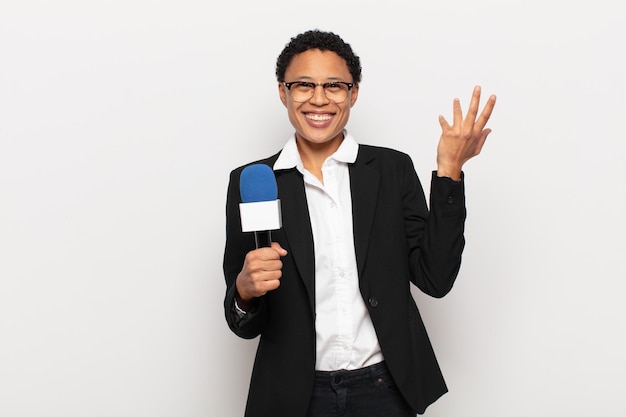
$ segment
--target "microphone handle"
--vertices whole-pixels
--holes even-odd
[[[256,248],[269,247],[271,246],[271,232],[272,231],[269,230],[265,231],[254,231],[254,233]]]

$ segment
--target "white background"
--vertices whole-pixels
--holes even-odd
[[[464,262],[455,288],[445,299],[435,300],[416,294],[450,391],[426,411],[429,417],[625,416],[625,241],[626,71],[623,48],[626,37],[626,2],[604,0],[585,2],[535,0],[419,1],[215,2],[185,0],[68,1],[4,0],[0,5],[0,411],[2,417],[231,417],[242,416],[256,342],[237,339],[226,327],[222,306],[225,287],[222,274],[225,193],[230,169],[278,151],[292,130],[278,97],[274,73],[275,59],[291,36],[311,28],[335,31],[351,44],[362,60],[364,77],[348,128],[360,142],[389,146],[410,153],[427,190],[439,133],[438,114],[451,118],[451,99],[459,96],[465,109],[474,84],[499,97],[490,125],[493,131],[481,155],[465,166],[468,213]]]

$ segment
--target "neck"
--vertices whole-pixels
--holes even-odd
[[[300,138],[296,134],[296,142],[299,154],[303,164],[304,168],[314,175],[323,183],[322,167],[327,158],[336,152],[344,139],[343,132],[330,141],[322,143],[313,143]]]

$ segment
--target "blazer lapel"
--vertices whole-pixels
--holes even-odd
[[[312,313],[315,313],[315,271],[313,238],[303,179],[301,174],[295,169],[277,171],[276,175],[282,214],[283,230],[297,269],[307,291]],[[375,157],[366,153],[363,147],[359,147],[359,153],[356,162],[349,165],[352,202],[354,242],[359,277],[361,276],[365,265],[372,227],[376,211],[380,180],[379,173],[367,164]]]
[[[352,200],[353,224],[354,241],[358,271],[359,277],[361,277],[365,265],[372,227],[374,220],[377,205],[380,177],[378,172],[367,164],[375,157],[367,155],[363,147],[359,147],[359,153],[354,164],[350,164],[350,177]]]
[[[312,313],[315,312],[314,248],[308,208],[302,175],[295,169],[276,172],[277,182],[281,207],[283,230],[290,249],[290,253],[306,288]]]

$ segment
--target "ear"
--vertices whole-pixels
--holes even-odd
[[[278,85],[278,90],[280,99],[284,106],[287,107],[287,101],[286,92],[284,87],[282,83],[279,82]]]
[[[359,84],[355,84],[352,89],[351,92],[351,98],[350,107],[354,106],[355,102],[356,103],[358,96],[359,88]]]

